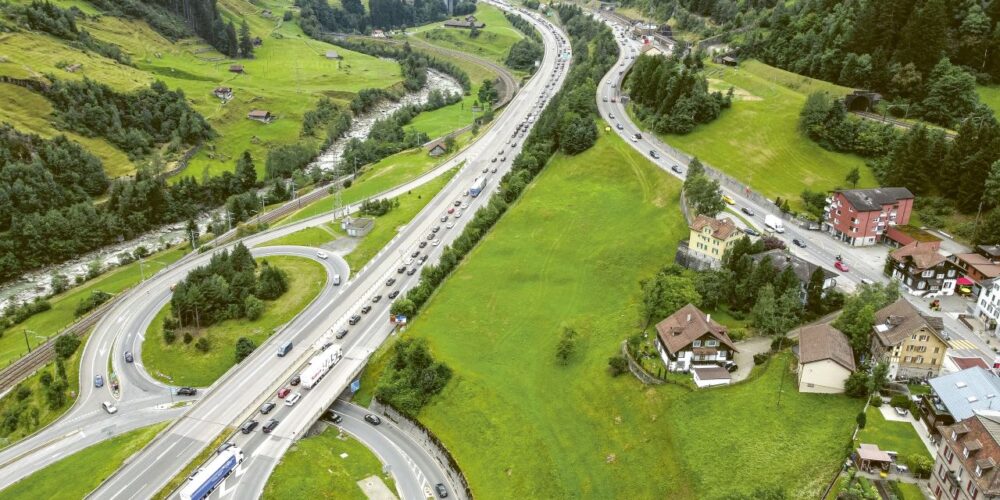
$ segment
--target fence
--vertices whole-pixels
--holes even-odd
[[[654,376],[646,371],[639,363],[635,361],[628,349],[627,345],[627,341],[622,341],[621,346],[621,351],[627,362],[631,373],[644,384],[649,385],[659,385],[664,383],[665,381]]]

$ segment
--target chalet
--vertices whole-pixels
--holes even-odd
[[[244,66],[240,64],[234,64],[229,67],[229,72],[240,74],[244,73]]]
[[[373,29],[371,33],[371,37],[374,38],[386,38],[386,36],[383,30],[379,29]]]
[[[341,59],[341,55],[337,52],[332,50],[330,50],[325,53],[325,57],[329,60],[332,60]]]
[[[840,331],[826,323],[799,328],[798,363],[798,388],[800,392],[821,393],[844,393],[847,378],[856,370],[853,352],[846,336]]]
[[[270,123],[275,117],[268,111],[255,109],[249,112],[247,116],[248,119],[259,121],[263,123]]]
[[[688,304],[658,323],[655,328],[657,332],[656,348],[669,371],[688,371],[695,367],[715,367],[733,359],[736,349],[725,327],[711,320],[710,315],[705,314],[692,304]]]
[[[442,155],[446,153],[447,149],[445,145],[444,140],[437,140],[427,145],[427,149],[428,153],[431,157],[437,157]]]
[[[889,253],[885,264],[884,272],[888,277],[898,280],[911,290],[921,292],[937,292],[947,295],[953,294],[960,276],[961,269],[940,252],[940,241],[923,243],[915,241]]]
[[[648,56],[653,57],[660,55],[664,55],[664,52],[651,43],[646,43],[648,44],[644,44],[640,50],[640,54]]]
[[[232,99],[233,95],[232,89],[229,87],[216,87],[213,92],[216,97],[225,101]]]
[[[876,312],[875,317],[874,334],[871,341],[871,351],[875,362],[886,362],[889,366],[889,379],[922,378],[930,378],[939,375],[948,346],[942,318],[923,314],[902,296],[895,302]]]

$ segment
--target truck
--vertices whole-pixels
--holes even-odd
[[[486,181],[485,177],[478,177],[474,179],[469,191],[471,196],[475,197],[479,195],[485,187]]]
[[[203,468],[194,475],[180,491],[179,495],[182,500],[201,500],[208,497],[244,460],[244,453],[240,448],[233,446],[219,453]]]
[[[765,218],[764,222],[767,229],[774,232],[780,233],[784,233],[784,228],[783,224],[782,219],[774,215],[768,214]]]
[[[300,373],[301,385],[306,389],[312,389],[329,371],[343,356],[342,350],[342,346],[336,345],[328,348],[322,352],[312,357],[305,368]]]

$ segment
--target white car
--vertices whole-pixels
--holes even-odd
[[[462,212],[461,210],[457,211],[456,211],[454,215],[455,218],[459,218],[461,216]]]
[[[103,409],[109,414],[114,414],[118,411],[116,406],[115,406],[110,402],[105,400],[102,404]]]
[[[448,222],[445,227],[449,229],[454,227],[455,223],[452,221],[453,222]]]
[[[461,206],[462,209],[467,209],[469,206],[468,202],[464,202]]]
[[[316,254],[318,258],[326,260],[328,256],[327,253],[318,250]]]
[[[289,396],[287,397],[285,401],[286,406],[292,406],[296,404],[301,398],[302,396],[300,392],[296,392]]]
[[[436,239],[432,241],[432,245],[435,246],[439,246],[441,242],[441,240],[440,239]]]

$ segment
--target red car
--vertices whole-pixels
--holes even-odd
[[[278,391],[277,396],[282,399],[286,397],[291,391],[291,389],[286,387],[284,387]]]
[[[840,261],[836,261],[835,264],[835,268],[843,272],[847,272],[849,271],[849,267],[844,262]]]

